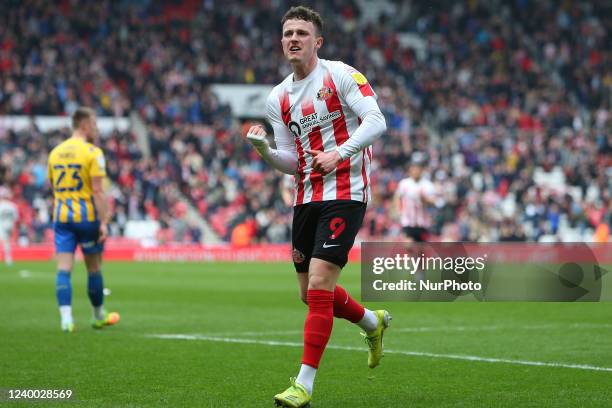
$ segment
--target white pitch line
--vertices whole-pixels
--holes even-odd
[[[526,325],[524,326],[499,325],[477,326],[444,326],[406,327],[393,327],[393,332],[409,333],[446,332],[466,332],[514,330],[537,330],[560,329],[564,330],[571,329],[603,329],[612,328],[612,324],[584,323],[575,323],[566,325],[556,324]],[[226,332],[215,332],[214,337],[255,337],[273,335],[287,335],[302,334],[303,330],[294,329],[296,330],[271,331]],[[340,328],[339,331],[348,332],[348,329]]]
[[[457,332],[470,331],[491,331],[502,330],[505,328],[502,326],[497,326],[494,325],[490,326],[452,326],[444,327],[446,326],[432,327],[419,327],[393,328],[393,332],[407,332],[411,333],[430,332],[452,332],[459,331]]]
[[[572,323],[567,325],[559,324],[546,324],[536,325],[514,326],[495,325],[483,326],[453,326],[417,327],[393,328],[393,332],[452,332],[456,331],[460,332],[467,331],[481,331],[514,330],[539,330],[560,329],[564,330],[569,329],[603,329],[612,328],[612,324],[584,323]]]
[[[17,272],[18,276],[23,279],[35,278],[46,277],[55,277],[52,274],[39,271],[34,271],[23,269]]]
[[[575,364],[548,362],[494,358],[466,355],[444,354],[412,351],[385,349],[385,353],[421,357],[470,361],[513,364],[520,365],[550,367],[612,372],[612,368],[587,365],[583,364]],[[196,340],[226,343],[245,344],[251,344],[271,346],[275,346],[294,347],[299,348],[303,347],[303,343],[280,341],[249,339],[245,339],[199,335],[175,334],[150,334],[145,337],[163,339]],[[328,344],[327,348],[331,349],[353,351],[364,351],[364,349],[357,347]]]
[[[294,330],[272,331],[262,331],[232,332],[228,332],[214,333],[215,337],[239,336],[253,336],[257,337],[257,336],[280,335],[284,335],[303,334],[303,329],[299,330]]]

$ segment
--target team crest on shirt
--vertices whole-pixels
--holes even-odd
[[[321,101],[325,101],[329,99],[333,94],[333,92],[331,88],[330,87],[326,87],[324,86],[318,91],[317,95],[317,99]]]
[[[295,248],[294,248],[292,252],[292,254],[293,262],[297,264],[303,263],[305,259],[305,255],[302,252]]]

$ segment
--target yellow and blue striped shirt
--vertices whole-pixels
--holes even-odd
[[[71,137],[54,148],[49,155],[48,162],[48,174],[54,193],[54,205],[53,218],[54,222],[65,223],[69,222],[78,223],[99,221],[92,195],[92,177],[102,177],[106,176],[104,156],[102,150],[80,138]]]

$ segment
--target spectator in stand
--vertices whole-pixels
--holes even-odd
[[[336,30],[328,33],[322,57],[332,56],[362,70],[378,91],[380,106],[388,122],[388,130],[374,152],[373,204],[361,231],[361,239],[401,235],[399,224],[389,218],[389,205],[412,151],[423,151],[431,158],[425,170],[448,196],[437,210],[432,227],[432,235],[449,239],[498,240],[502,224],[510,222],[528,239],[589,240],[602,222],[609,226],[611,202],[612,134],[611,105],[612,85],[610,37],[611,16],[604,2],[581,0],[567,3],[491,1],[487,2],[443,1],[433,6],[415,2],[388,2],[377,20],[368,20],[354,0],[338,0],[315,5]],[[0,115],[69,114],[80,104],[94,106],[98,115],[126,116],[130,111],[138,112],[148,128],[153,160],[143,160],[131,136],[117,133],[104,143],[112,180],[121,180],[112,195],[123,218],[115,218],[118,232],[128,219],[158,219],[167,227],[163,214],[168,214],[179,192],[188,198],[221,238],[229,241],[232,227],[251,217],[257,225],[254,241],[280,240],[281,232],[269,236],[268,217],[278,224],[286,221],[277,175],[261,173],[262,162],[240,142],[242,125],[208,88],[211,83],[276,83],[288,74],[280,49],[277,22],[288,2],[142,2],[134,3],[78,0],[58,3],[29,1],[2,3],[0,10]],[[34,214],[27,216],[37,192],[41,191],[37,169],[47,148],[58,143],[58,131],[45,134],[35,129],[19,134],[0,128],[0,179],[13,190],[26,217],[19,220],[27,236],[32,236]],[[272,209],[265,218],[261,209]]]

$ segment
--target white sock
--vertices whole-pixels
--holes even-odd
[[[63,306],[59,306],[59,309],[61,317],[62,323],[73,323],[72,311],[72,307],[69,305],[65,305]]]
[[[317,369],[313,367],[308,365],[302,364],[299,373],[297,377],[296,382],[302,385],[307,391],[309,395],[312,395],[313,384]]]
[[[376,314],[372,311],[364,307],[365,311],[363,318],[356,324],[366,332],[371,332],[375,330],[378,326],[378,319]]]
[[[99,320],[103,320],[105,317],[105,313],[103,305],[98,307],[93,307],[93,311],[94,319]]]

